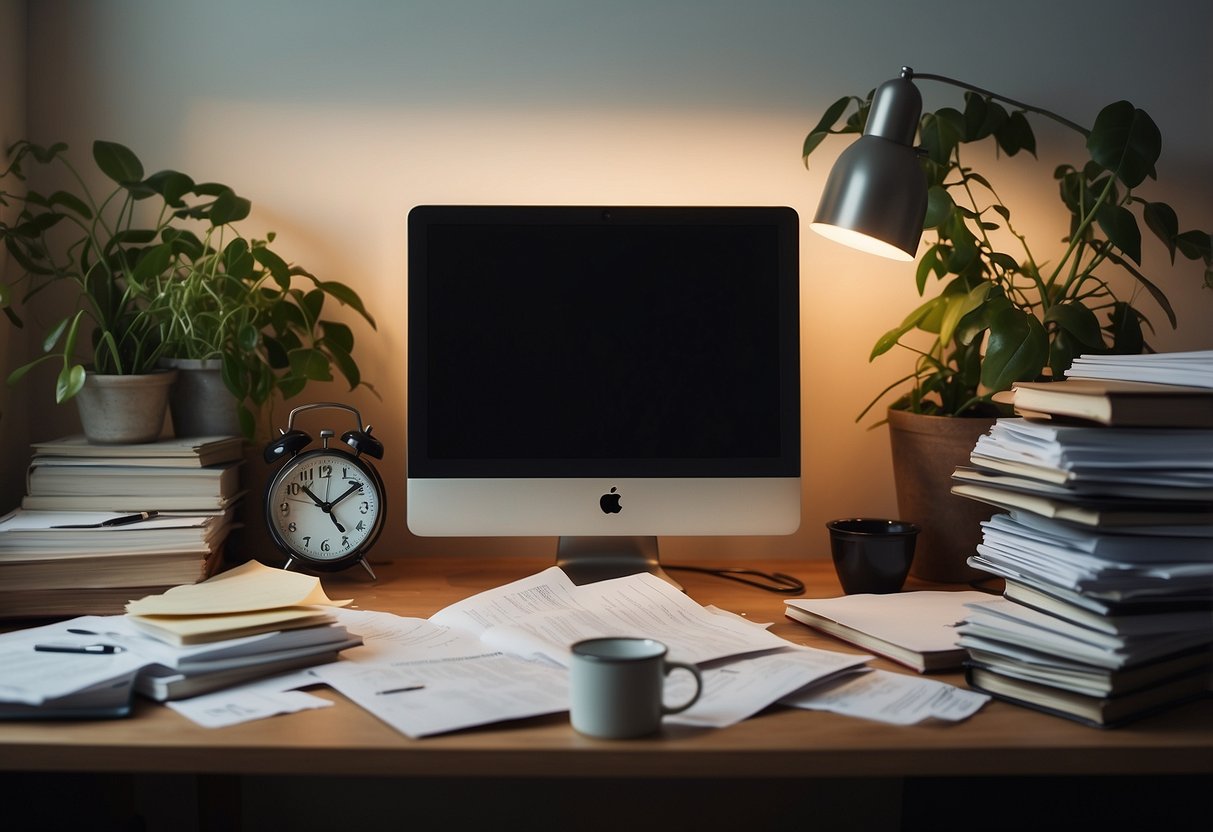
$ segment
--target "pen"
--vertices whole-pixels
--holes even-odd
[[[125,515],[90,524],[73,524],[52,526],[51,528],[60,529],[71,529],[92,528],[111,527],[131,524],[143,521],[157,516],[159,512],[154,511],[143,511],[133,514]]]
[[[413,691],[424,689],[425,685],[418,684],[403,687],[383,690],[375,692],[378,695],[382,695]]]
[[[115,654],[123,651],[124,647],[107,644],[69,645],[49,644],[38,644],[34,646],[34,650],[40,652],[49,652],[102,655]]]

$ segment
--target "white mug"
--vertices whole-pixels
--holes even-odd
[[[613,637],[584,640],[573,645],[570,671],[571,723],[579,733],[600,738],[619,739],[643,736],[658,732],[663,715],[684,711],[697,701],[702,691],[702,678],[697,668],[688,664],[665,660],[667,649],[661,642],[646,638]],[[670,707],[664,703],[665,678],[674,668],[691,672],[695,680],[695,692],[685,703]]]

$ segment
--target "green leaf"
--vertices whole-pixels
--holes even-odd
[[[361,380],[360,373],[356,363],[352,359],[348,352],[329,344],[329,355],[349,384],[351,391],[358,387]]]
[[[230,188],[217,196],[209,211],[209,217],[212,224],[218,226],[236,222],[247,217],[251,210],[251,204],[249,200],[237,196]]]
[[[927,301],[908,315],[899,326],[886,333],[878,339],[869,356],[869,362],[892,348],[903,335],[916,327],[923,320],[938,306],[945,301],[938,297]]]
[[[1048,337],[1043,325],[1036,317],[1009,305],[991,316],[985,359],[982,366],[981,381],[984,386],[994,392],[1009,389],[1013,381],[1038,378],[1048,358]]]
[[[1131,264],[1120,257],[1115,252],[1105,248],[1103,250],[1110,261],[1124,268],[1149,292],[1156,302],[1164,311],[1173,329],[1177,326],[1177,319],[1172,306],[1163,291]]]
[[[155,246],[144,251],[130,275],[130,282],[136,287],[142,287],[149,286],[159,276],[167,271],[174,255],[172,242],[168,242]]]
[[[93,143],[93,156],[98,167],[108,178],[129,189],[140,184],[143,177],[143,167],[137,156],[123,145],[113,142],[98,140]]]
[[[824,138],[832,132],[835,124],[850,102],[857,99],[848,96],[841,98],[832,104],[824,113],[818,123],[805,138],[802,154],[806,168],[808,156],[812,153]]]
[[[60,205],[70,210],[83,219],[87,220],[92,219],[93,214],[91,210],[85,202],[75,195],[65,191],[56,191],[49,196],[47,202],[49,207]]]
[[[1044,314],[1044,321],[1056,323],[1060,328],[1066,331],[1078,341],[1087,346],[1096,349],[1103,348],[1103,338],[1099,323],[1094,313],[1088,307],[1077,301],[1064,301],[1054,305]]]
[[[74,318],[64,318],[53,327],[43,340],[42,347],[43,352],[50,353],[55,347],[59,340],[67,329],[69,323]]]
[[[926,250],[920,259],[916,271],[916,284],[919,296],[924,294],[926,282],[932,272],[937,275],[941,274],[941,266],[939,260],[939,252],[945,248],[941,244],[937,243]]]
[[[1155,164],[1161,153],[1161,134],[1151,118],[1143,111],[1134,107],[1130,102],[1122,100],[1111,104],[1101,110],[1087,139],[1087,146],[1093,160],[1115,175],[1130,188],[1136,187],[1147,177],[1156,178]]]
[[[1109,324],[1106,329],[1112,339],[1112,352],[1119,354],[1141,354],[1145,344],[1141,325],[1141,316],[1130,304],[1118,301],[1114,306],[1109,318]]]
[[[339,282],[333,281],[320,281],[316,284],[323,291],[336,299],[341,303],[354,309],[371,325],[372,329],[377,328],[374,320],[365,307],[360,297],[354,290]]]
[[[945,188],[936,184],[927,190],[927,209],[923,224],[924,229],[934,228],[944,223],[951,215],[956,206],[951,196]]]
[[[61,404],[69,400],[77,394],[83,386],[85,381],[85,372],[84,367],[78,364],[65,364],[56,381],[56,402]]]
[[[351,329],[344,324],[327,321],[319,321],[325,343],[335,347],[347,353],[352,352],[354,343],[354,337]]]
[[[1021,150],[1026,150],[1036,157],[1036,144],[1033,131],[1022,111],[1015,111],[996,129],[994,133],[998,146],[1009,156],[1014,156]]]
[[[1179,233],[1178,219],[1176,213],[1168,204],[1160,202],[1146,202],[1143,209],[1143,217],[1147,226],[1162,242],[1167,248],[1172,264],[1174,264],[1176,248],[1176,238]]]
[[[144,180],[143,184],[162,197],[167,204],[173,207],[184,206],[183,197],[192,191],[194,184],[193,179],[186,174],[171,170],[162,170],[151,175]]]
[[[965,125],[965,141],[971,142],[980,140],[996,133],[1006,121],[1008,117],[1006,110],[999,104],[984,96],[970,92],[966,92]]]
[[[982,281],[977,285],[967,292],[949,298],[939,329],[939,343],[945,344],[951,341],[962,318],[983,305],[993,285],[986,281]]]
[[[319,289],[315,289],[307,292],[303,299],[301,305],[308,322],[307,329],[310,331],[318,321],[323,307],[324,299],[324,293]]]
[[[278,369],[283,369],[289,366],[289,357],[287,349],[285,349],[279,340],[270,336],[263,336],[263,342],[265,346],[267,360],[271,368]]]
[[[1202,259],[1208,264],[1213,254],[1213,236],[1206,232],[1193,230],[1177,235],[1175,240],[1177,249],[1186,257],[1193,260]]]
[[[261,334],[258,328],[251,324],[245,323],[238,328],[236,334],[236,343],[239,349],[250,352],[256,349],[259,345],[261,341]]]
[[[1099,208],[1096,217],[1099,226],[1110,242],[1122,251],[1139,266],[1141,263],[1141,234],[1135,217],[1132,212],[1122,206],[1104,202]]]
[[[255,260],[265,268],[269,270],[275,281],[284,291],[290,288],[290,272],[287,263],[274,252],[263,246],[254,246],[250,251]]]
[[[243,400],[248,396],[249,388],[248,376],[242,362],[242,357],[235,354],[225,352],[222,357],[221,362],[220,374],[225,386],[237,400]]]
[[[944,108],[935,113],[927,113],[922,116],[920,127],[920,136],[923,148],[926,150],[928,158],[941,165],[947,165],[955,148],[963,137],[965,128],[963,115],[953,108]]]
[[[287,376],[279,380],[278,384],[278,388],[284,399],[289,399],[301,393],[306,386],[308,381],[307,377],[297,376]]]

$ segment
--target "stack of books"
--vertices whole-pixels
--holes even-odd
[[[969,565],[1005,579],[1004,597],[971,604],[958,643],[968,651],[967,676],[971,686],[996,697],[1092,725],[1113,726],[1209,693],[1213,679],[1213,353],[1197,353],[1168,362],[1164,356],[1089,358],[1106,377],[1097,383],[1078,379],[1016,386],[1012,399],[1021,417],[1000,420],[974,447],[969,465],[956,469],[953,492],[1006,509],[983,524],[983,538]],[[1133,368],[1167,367],[1182,366],[1184,385],[1145,382]],[[1124,379],[1116,377],[1117,366],[1128,366]]]
[[[27,492],[19,508],[0,519],[0,618],[118,613],[130,599],[204,579],[221,569],[223,543],[232,526],[233,512],[241,494],[239,466],[244,454],[240,437],[203,437],[165,440],[137,445],[92,445],[79,436],[35,443],[27,475]]]

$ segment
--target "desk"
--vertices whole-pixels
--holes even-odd
[[[1075,775],[1123,776],[1162,775],[1177,782],[1213,784],[1213,699],[1192,703],[1121,729],[1104,732],[994,701],[963,724],[896,727],[841,716],[791,709],[773,709],[730,728],[710,730],[668,725],[661,736],[633,741],[596,741],[574,733],[563,714],[417,740],[404,738],[326,688],[316,693],[336,702],[332,707],[215,730],[201,729],[164,707],[140,700],[132,719],[81,723],[0,723],[0,771],[139,773],[278,777],[347,775],[381,778],[529,778],[545,781],[604,780],[627,783],[640,779],[775,782],[813,778],[870,779]],[[471,594],[535,573],[552,562],[545,559],[405,559],[373,564],[379,580],[372,584],[360,569],[323,579],[330,598],[354,598],[360,607],[422,617]],[[706,575],[678,571],[675,575],[696,602],[716,605],[756,621],[773,622],[775,633],[799,643],[847,652],[860,652],[783,617],[783,596]],[[808,596],[825,597],[841,593],[829,563],[823,560],[755,563],[759,568],[788,572],[804,579]],[[934,677],[963,685],[960,673]],[[882,659],[872,666],[899,669]],[[911,582],[910,588],[938,588]]]

